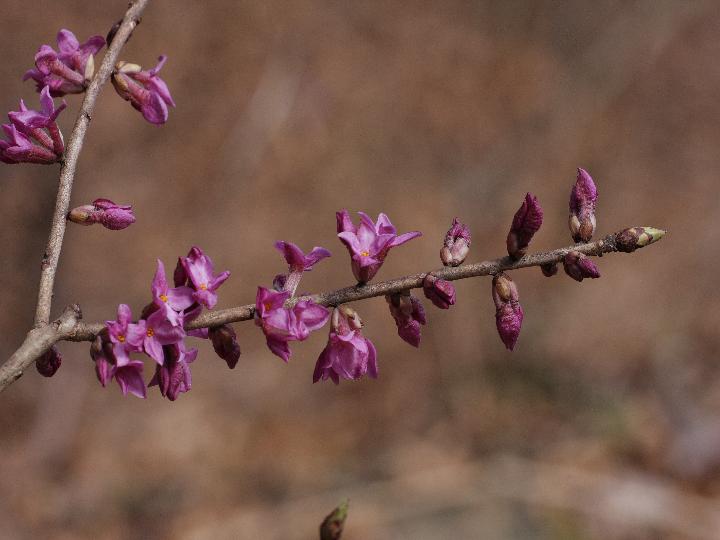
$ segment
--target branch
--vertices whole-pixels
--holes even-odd
[[[504,257],[489,261],[467,264],[456,267],[445,267],[431,272],[438,277],[445,280],[452,281],[481,276],[493,275],[499,272],[560,262],[569,251],[576,251],[592,257],[619,251],[615,240],[620,233],[615,233],[597,241],[526,255],[518,260],[514,260],[509,257]],[[319,304],[326,306],[334,306],[422,287],[422,283],[428,271],[380,282],[363,285],[357,285],[288,300],[285,305],[289,308],[300,300],[309,298]],[[219,326],[225,324],[250,320],[254,318],[255,304],[244,305],[205,313],[185,326],[187,330]],[[72,341],[92,341],[105,326],[100,323],[85,324],[80,321],[67,340]]]
[[[62,247],[74,178],[78,159],[100,90],[109,78],[122,48],[139,22],[139,18],[149,0],[135,0],[127,10],[120,26],[97,72],[88,86],[75,124],[67,145],[60,173],[58,190],[51,228],[41,267],[41,274],[35,320],[35,328],[49,324],[55,276]]]

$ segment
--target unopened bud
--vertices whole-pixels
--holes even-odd
[[[457,266],[463,263],[469,252],[471,241],[470,229],[455,217],[450,228],[446,234],[443,247],[440,252],[440,257],[444,266]]]
[[[95,215],[96,211],[94,205],[82,205],[71,210],[68,214],[67,219],[72,222],[78,224],[88,226],[97,223]]]
[[[272,284],[274,291],[284,291],[287,282],[288,274],[277,274],[274,278]]]
[[[241,352],[234,329],[228,324],[217,327],[209,328],[208,336],[212,343],[216,354],[225,361],[231,370],[237,365]]]
[[[532,238],[542,225],[543,217],[543,211],[537,198],[530,193],[527,193],[521,206],[514,216],[506,242],[508,254],[512,259],[517,260],[526,254],[530,242]]]
[[[563,260],[563,266],[567,275],[579,282],[580,282],[585,278],[591,278],[593,279],[601,277],[597,267],[591,259],[585,255],[576,251],[568,252]]]
[[[595,210],[597,198],[597,189],[592,178],[587,171],[579,167],[576,181],[571,192],[569,206],[570,210],[569,223],[569,228],[574,241],[577,242],[589,242],[595,230],[596,226]]]
[[[52,377],[57,372],[61,365],[62,361],[62,356],[56,348],[57,347],[53,346],[37,359],[35,363],[38,372],[45,377]]]
[[[441,309],[447,309],[456,302],[456,292],[454,286],[448,281],[440,279],[432,274],[427,274],[423,281],[423,290],[426,297],[437,307]]]
[[[340,540],[341,538],[345,522],[347,518],[349,502],[350,501],[346,500],[337,507],[325,518],[320,527],[320,540]]]
[[[616,246],[619,251],[628,253],[645,246],[658,241],[665,235],[666,231],[650,227],[634,227],[623,230],[615,236],[615,242]]]
[[[107,199],[97,199],[90,205],[82,205],[71,210],[68,214],[67,219],[72,222],[83,225],[90,225],[98,223],[111,230],[121,230],[128,227],[135,222],[135,217],[131,205],[118,205]]]
[[[333,327],[336,332],[340,330],[339,325],[335,323],[336,317],[341,315],[346,320],[348,325],[351,330],[359,330],[363,328],[363,323],[357,312],[349,306],[343,304],[333,311]]]
[[[506,273],[501,273],[494,276],[492,286],[492,294],[496,309],[496,325],[499,336],[508,350],[512,351],[518,339],[521,328],[524,315],[521,305],[519,303],[519,297],[517,287],[510,277]]]
[[[549,277],[551,277],[558,273],[558,267],[557,263],[548,263],[546,264],[541,265],[541,270],[544,276]]]
[[[406,291],[392,294],[385,297],[389,305],[390,312],[394,319],[398,330],[398,335],[405,341],[413,346],[418,347],[420,343],[421,335],[421,325],[425,325],[426,321],[425,312],[420,300]]]

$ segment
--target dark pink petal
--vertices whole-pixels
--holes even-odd
[[[115,370],[114,376],[124,395],[130,393],[140,398],[146,398],[146,391],[145,384],[142,377],[143,365],[142,361],[131,361],[128,365],[120,367]]]

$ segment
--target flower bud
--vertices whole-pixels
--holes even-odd
[[[570,195],[570,201],[569,206],[570,210],[569,223],[570,232],[575,242],[587,242],[591,239],[596,227],[595,210],[597,198],[597,189],[591,176],[583,168],[578,168],[577,178]]]
[[[585,278],[599,278],[600,274],[598,268],[590,258],[583,254],[576,251],[572,251],[567,253],[563,261],[563,266],[567,275],[579,282],[580,282]]]
[[[226,324],[221,326],[210,328],[208,334],[217,355],[225,361],[231,370],[237,365],[241,352],[234,329],[229,325]]]
[[[320,527],[320,540],[340,540],[343,532],[344,524],[347,518],[349,502],[346,500],[337,507],[325,518]]]
[[[558,273],[558,267],[557,263],[548,263],[546,264],[541,265],[541,270],[544,276],[549,277],[551,277]]]
[[[455,304],[456,298],[456,292],[454,286],[450,282],[438,278],[432,274],[427,274],[423,281],[423,290],[426,297],[437,307],[441,309],[449,309],[450,306]]]
[[[403,292],[392,294],[385,297],[389,305],[390,312],[394,319],[398,330],[398,335],[405,341],[413,346],[418,347],[420,343],[421,335],[421,326],[426,324],[425,312],[420,300],[409,293],[409,291],[403,291]]]
[[[60,367],[62,362],[62,356],[54,345],[52,347],[37,359],[35,364],[38,372],[45,377],[52,377]]]
[[[496,325],[500,338],[508,350],[513,350],[519,335],[524,315],[522,308],[519,303],[519,297],[517,287],[510,277],[502,272],[494,276],[492,284],[492,294],[496,309]]]
[[[666,234],[664,230],[648,227],[634,227],[623,230],[615,236],[615,240],[616,246],[619,251],[629,253],[658,241]]]
[[[514,216],[512,224],[506,240],[507,249],[509,256],[516,261],[526,254],[530,242],[532,238],[542,225],[543,215],[543,211],[537,198],[530,193],[527,193],[521,206]]]
[[[129,226],[136,221],[131,205],[117,205],[113,202],[107,199],[96,199],[92,204],[79,206],[71,210],[68,214],[67,219],[72,222],[83,225],[90,225],[98,223],[111,230],[121,230]]]
[[[288,276],[287,274],[277,274],[274,278],[272,284],[274,291],[284,291],[287,282]]]
[[[450,228],[445,236],[444,245],[440,252],[440,257],[444,266],[457,266],[463,263],[469,251],[471,240],[470,229],[455,217]]]

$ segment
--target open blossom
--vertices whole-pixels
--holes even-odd
[[[95,340],[92,345],[90,350],[92,359],[95,363],[97,377],[104,388],[114,377],[124,395],[130,393],[141,398],[146,398],[146,389],[142,374],[143,370],[143,361],[129,360],[123,364],[119,364],[113,352],[113,344],[109,341],[101,334]]]
[[[289,275],[278,274],[272,283],[275,289],[282,282],[281,290],[288,290],[293,297],[304,272],[312,270],[313,266],[323,259],[331,256],[331,254],[327,249],[315,246],[307,256],[299,247],[292,243],[284,241],[279,241],[275,243],[275,248],[282,253],[289,267]]]
[[[191,370],[189,365],[196,359],[198,351],[195,349],[186,350],[183,341],[163,347],[164,359],[161,365],[156,366],[156,370],[154,375],[148,386],[158,385],[162,396],[172,401],[176,400],[180,393],[188,392],[191,388],[192,384]]]
[[[469,228],[455,217],[445,237],[443,246],[440,252],[440,257],[444,266],[458,266],[463,263],[469,252],[471,241],[471,236]]]
[[[189,287],[185,286],[170,288],[166,279],[164,264],[158,258],[156,273],[152,281],[151,290],[154,304],[160,308],[163,312],[164,317],[174,326],[182,325],[182,311],[194,304],[193,291]]]
[[[121,230],[126,228],[135,222],[135,217],[131,205],[119,205],[108,199],[101,198],[94,200],[92,204],[83,205],[73,208],[68,215],[68,220],[74,223],[86,226],[92,225],[98,223],[110,230]]]
[[[353,309],[343,305],[333,310],[331,325],[328,343],[318,358],[313,375],[313,382],[330,378],[337,385],[340,378],[348,380],[358,379],[367,373],[372,378],[377,378],[378,373],[375,348],[371,341],[361,334],[362,322],[357,314]]]
[[[140,112],[147,121],[153,124],[164,124],[168,118],[168,106],[176,107],[166,83],[157,75],[167,60],[167,56],[163,55],[158,58],[158,64],[150,70],[142,70],[141,66],[121,61],[116,64],[112,77],[112,82],[115,89],[122,98],[130,102],[133,107]]]
[[[569,226],[574,242],[589,242],[593,234],[596,227],[595,211],[598,193],[594,181],[587,171],[581,168],[578,168],[577,178],[570,195],[569,209],[570,209],[569,222]]]
[[[138,324],[144,331],[142,346],[145,353],[161,365],[164,363],[163,346],[176,344],[183,341],[186,334],[183,328],[183,319],[182,314],[178,314],[174,322],[167,318],[166,311],[161,308],[154,312],[145,320],[141,320]]]
[[[356,227],[351,220],[347,209],[336,213],[338,236],[348,250],[351,257],[351,265],[353,273],[358,282],[363,283],[370,281],[381,267],[390,249],[403,244],[414,238],[419,237],[422,233],[415,231],[400,235],[396,235],[396,229],[384,213],[380,213],[375,223],[364,213],[359,211],[360,219],[360,225]]]
[[[421,326],[426,324],[426,318],[424,309],[419,299],[409,293],[409,291],[403,292],[385,296],[388,303],[391,315],[395,321],[398,331],[398,335],[405,341],[415,347],[419,347],[421,336]]]
[[[117,319],[114,321],[106,321],[105,324],[107,328],[110,342],[112,343],[112,351],[117,364],[122,366],[129,363],[129,352],[141,352],[145,331],[145,326],[142,320],[140,325],[132,323],[132,314],[130,308],[125,304],[119,304],[117,312]]]
[[[600,274],[598,269],[594,262],[588,257],[577,251],[571,251],[564,256],[563,265],[566,274],[577,281],[581,282],[585,278],[599,278]]]
[[[40,97],[41,111],[29,110],[22,99],[20,103],[20,111],[12,111],[7,114],[11,124],[2,125],[7,140],[0,140],[0,161],[7,163],[18,163],[22,162],[46,164],[51,164],[60,160],[64,151],[64,144],[62,135],[56,122],[57,117],[66,107],[65,102],[56,108],[48,88],[42,90]]]
[[[176,285],[187,284],[191,286],[193,300],[209,309],[213,309],[218,300],[216,290],[230,277],[230,271],[224,271],[215,275],[213,261],[197,246],[193,246],[186,257],[180,258],[174,274],[174,281]]]
[[[496,324],[499,335],[506,348],[512,352],[518,339],[521,328],[524,315],[522,308],[519,302],[519,297],[517,287],[511,278],[503,272],[493,276],[492,287],[492,295],[494,303],[496,307]]]
[[[437,278],[434,274],[427,274],[423,281],[423,290],[426,297],[437,307],[443,309],[447,309],[456,302],[456,292],[452,282]]]
[[[285,308],[283,303],[290,298],[290,291],[275,291],[262,287],[258,287],[256,299],[255,322],[264,332],[268,346],[272,352],[287,362],[291,354],[288,343],[290,341],[301,341],[306,340],[310,333],[322,327],[329,317],[329,311],[323,306],[317,304],[311,300],[301,300],[291,308]]]
[[[525,255],[530,242],[532,238],[542,225],[543,217],[543,211],[537,198],[530,193],[527,193],[522,204],[514,216],[512,224],[506,240],[508,254],[512,258],[516,260]]]
[[[48,45],[42,45],[35,56],[35,68],[28,70],[22,80],[33,79],[36,83],[38,92],[47,86],[54,97],[84,92],[88,83],[94,74],[94,55],[106,44],[103,36],[92,36],[85,43],[80,44],[75,35],[67,29],[61,29],[57,36],[58,52]]]

